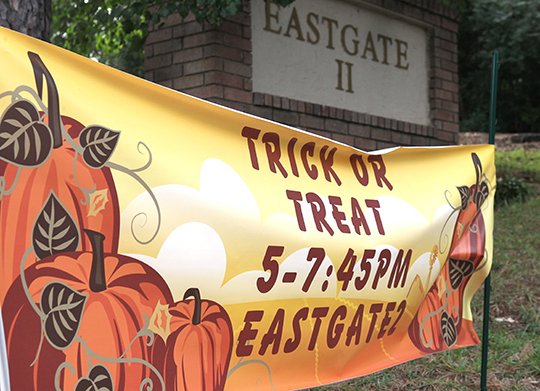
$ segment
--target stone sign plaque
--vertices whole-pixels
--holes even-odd
[[[367,7],[360,2],[350,2],[339,0],[297,0],[288,7],[282,8],[270,2],[253,0],[252,8],[253,91],[285,97],[423,125],[429,125],[428,44],[427,31],[419,26]]]

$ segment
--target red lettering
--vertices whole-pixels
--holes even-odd
[[[372,285],[372,289],[377,289],[378,283],[381,278],[385,275],[388,270],[391,260],[391,253],[389,249],[382,249],[379,254],[378,261],[378,267],[374,277]]]
[[[309,307],[303,307],[294,315],[292,327],[293,329],[293,338],[289,338],[285,343],[284,348],[284,353],[289,353],[297,349],[300,343],[301,339],[301,332],[300,321],[306,321],[309,313]]]
[[[364,310],[364,305],[360,304],[357,309],[357,310],[349,327],[347,330],[346,340],[345,344],[349,347],[351,343],[354,336],[354,345],[358,345],[360,341],[362,327],[362,323]]]
[[[261,345],[259,351],[259,355],[264,355],[269,345],[272,344],[272,354],[276,354],[278,353],[283,331],[285,310],[279,307],[267,333],[263,337],[261,341]]]
[[[262,293],[266,293],[270,291],[274,285],[276,281],[279,274],[279,263],[271,257],[277,256],[281,256],[283,254],[284,248],[283,246],[268,246],[265,255],[263,259],[262,264],[264,270],[270,272],[270,274],[267,281],[263,277],[259,277],[256,282],[257,289]]]
[[[301,207],[300,202],[303,198],[300,192],[291,190],[287,190],[286,193],[288,199],[293,201],[294,207],[299,229],[302,231],[306,231],[306,228]]]
[[[400,286],[404,288],[406,281],[407,273],[409,269],[411,257],[412,257],[412,251],[410,248],[407,252],[403,260],[404,253],[404,249],[400,249],[394,264],[387,286],[389,288],[396,288],[399,283],[400,278],[401,282]]]
[[[315,349],[320,328],[322,322],[322,318],[326,317],[328,313],[329,309],[328,307],[317,307],[313,309],[312,316],[315,320],[310,341],[307,349],[311,351]]]
[[[248,147],[250,155],[250,158],[252,166],[255,170],[259,170],[259,167],[254,140],[257,140],[260,133],[260,130],[249,127],[243,127],[241,135],[247,139]]]
[[[326,151],[330,148],[326,145],[321,148],[320,157],[321,163],[325,178],[328,182],[332,182],[332,177],[339,187],[342,183],[340,179],[337,174],[333,168],[334,160],[334,156],[337,150],[337,147],[332,148],[326,155]]]
[[[367,168],[363,160],[363,156],[361,155],[354,154],[350,156],[350,161],[353,172],[355,176],[359,183],[363,186],[367,186],[369,181],[368,173],[367,172]],[[359,167],[362,172],[359,172]]]
[[[383,182],[389,190],[394,189],[392,185],[386,177],[386,169],[382,155],[370,155],[368,158],[368,162],[370,162],[372,166],[373,171],[378,186],[383,188]]]
[[[379,332],[377,336],[378,339],[381,339],[384,335],[391,320],[391,317],[389,316],[389,312],[394,310],[396,306],[396,302],[389,302],[386,307],[385,315],[384,316],[379,327],[380,327]]]
[[[336,324],[337,320],[344,320],[347,314],[347,309],[345,305],[340,305],[335,311],[330,319],[328,327],[327,338],[327,343],[329,348],[331,349],[336,347],[340,339],[342,333],[344,329],[344,324],[340,323]]]
[[[360,264],[360,272],[364,272],[364,277],[357,276],[355,280],[355,286],[357,290],[363,289],[367,283],[369,279],[371,270],[371,264],[369,260],[374,258],[376,251],[372,249],[368,249],[364,251]]]
[[[252,353],[253,347],[252,345],[248,345],[248,342],[253,340],[257,337],[258,330],[252,328],[252,322],[259,322],[263,317],[265,311],[259,310],[255,311],[248,311],[245,316],[244,321],[244,328],[240,332],[238,338],[238,343],[236,349],[236,355],[239,357],[243,357],[248,356]]]
[[[358,235],[361,235],[361,227],[363,227],[366,235],[370,235],[371,233],[368,225],[362,210],[357,200],[352,197],[351,200],[351,204],[352,216],[351,220],[353,227]]]
[[[337,226],[339,230],[343,233],[350,233],[350,228],[342,222],[346,219],[345,213],[337,208],[342,205],[342,201],[340,197],[334,196],[329,196],[328,198],[330,203],[332,207],[332,215],[335,220]]]
[[[379,234],[384,235],[385,235],[385,232],[378,208],[380,208],[380,204],[378,200],[365,200],[366,206],[370,208],[371,209],[376,222],[377,227]]]
[[[284,178],[286,178],[288,175],[285,169],[280,161],[281,155],[281,151],[279,139],[279,135],[275,133],[270,132],[263,134],[262,140],[265,144],[266,152],[268,160],[269,168],[273,173],[276,173],[276,167],[278,168]]]
[[[291,139],[288,144],[287,150],[290,163],[291,170],[294,176],[299,177],[299,174],[294,153],[294,149],[295,145],[298,140],[297,138],[291,138]]]
[[[383,305],[382,303],[376,303],[372,304],[369,311],[372,315],[370,326],[368,333],[366,337],[366,343],[369,343],[373,335],[374,330],[377,319],[377,314],[381,312]]]
[[[309,177],[313,179],[317,179],[318,175],[318,171],[316,165],[310,165],[308,161],[308,155],[312,157],[314,156],[315,144],[314,142],[308,142],[301,147],[300,153],[302,162],[305,170]]]
[[[329,225],[326,220],[326,211],[322,199],[316,194],[311,192],[306,194],[306,201],[310,203],[313,217],[316,228],[319,232],[323,232],[323,226],[330,235],[334,234],[333,229]]]
[[[390,336],[395,332],[396,328],[397,325],[404,314],[406,309],[407,304],[406,300],[404,300],[399,304],[398,308],[399,314],[396,320],[390,329],[387,335]]]

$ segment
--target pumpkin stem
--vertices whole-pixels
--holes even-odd
[[[62,122],[60,114],[59,97],[58,90],[51,74],[38,54],[32,52],[28,52],[28,56],[32,65],[37,89],[40,98],[43,98],[43,76],[45,79],[47,84],[48,100],[48,106],[49,127],[52,131],[53,143],[53,147],[57,148],[63,145],[62,129],[61,131]]]
[[[194,325],[198,325],[201,321],[201,301],[200,292],[198,288],[189,288],[185,293],[183,298],[184,302],[187,298],[192,297],[194,298],[194,306],[195,306],[192,320],[192,324]]]
[[[94,292],[100,292],[107,289],[105,274],[104,250],[103,243],[105,236],[98,232],[85,229],[84,232],[88,236],[92,249],[92,262],[89,285],[91,290]]]

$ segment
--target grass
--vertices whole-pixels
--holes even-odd
[[[517,150],[513,151],[497,152],[496,159],[498,174],[521,179],[533,185],[533,195],[525,203],[517,202],[497,208],[495,214],[494,251],[494,263],[492,274],[488,390],[540,390],[540,241],[538,231],[540,227],[540,195],[538,191],[540,184],[540,150],[530,151]],[[480,376],[480,346],[437,354],[409,362],[366,377],[322,388],[319,390],[437,390],[479,390]],[[473,301],[476,329],[480,334],[482,322],[482,295],[479,291]]]
[[[524,179],[525,181],[535,183],[540,183],[540,149],[531,150],[517,149],[517,150],[498,152],[496,154],[496,164],[498,176],[516,176]]]

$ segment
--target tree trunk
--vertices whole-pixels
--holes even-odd
[[[50,36],[51,12],[51,0],[0,0],[0,25],[43,40],[49,40]]]

